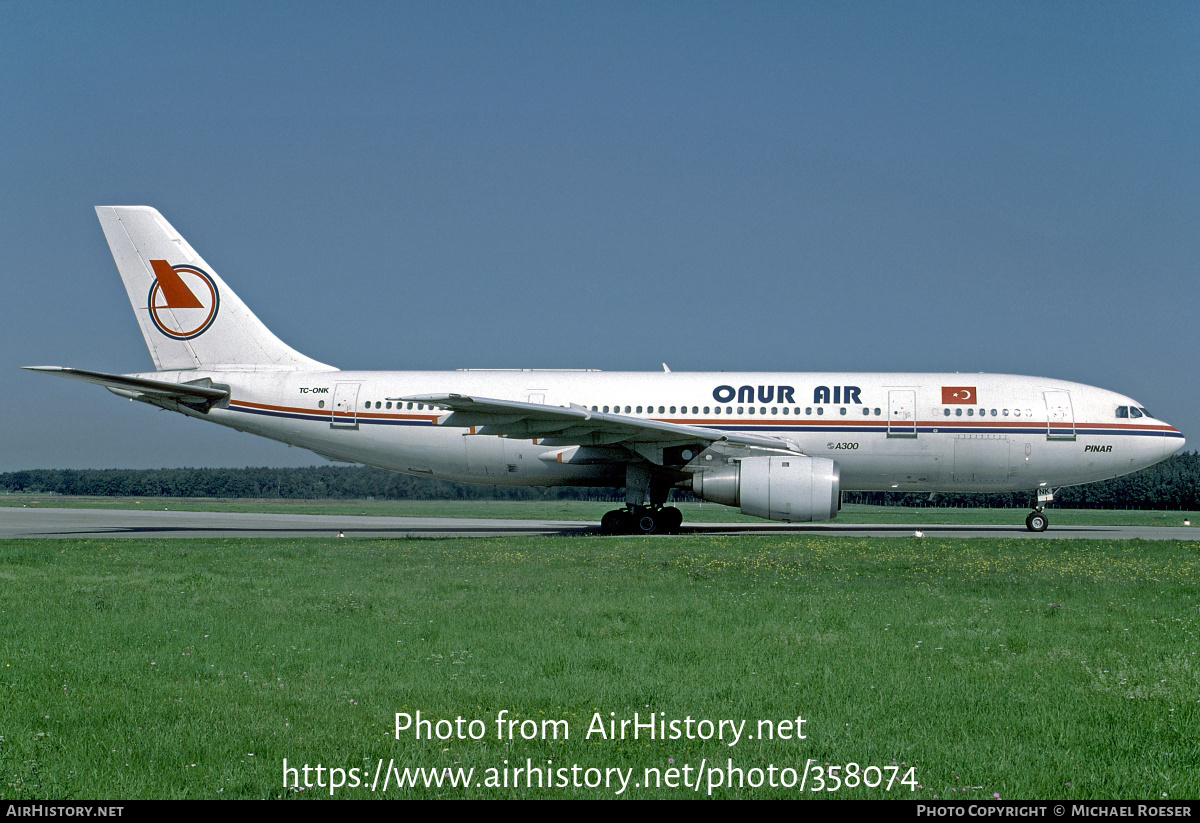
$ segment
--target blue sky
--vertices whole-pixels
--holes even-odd
[[[1131,395],[1197,442],[1200,436],[1196,317],[1200,243],[1200,3],[1130,3],[68,3],[0,1],[0,249],[0,362],[9,389],[0,438],[0,468],[314,465],[317,456],[119,400],[102,389],[18,371],[21,365],[64,365],[125,373],[153,368],[92,209],[95,204],[146,204],[158,207],[277,335],[309,356],[344,368],[589,367],[610,370],[823,370],[980,371],[1036,374],[1098,385]]]

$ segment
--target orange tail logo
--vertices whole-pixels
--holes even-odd
[[[153,323],[160,332],[169,337],[181,340],[194,338],[209,328],[217,314],[219,303],[218,290],[210,275],[197,267],[185,265],[172,266],[165,260],[150,260],[156,278],[148,297],[148,309]]]

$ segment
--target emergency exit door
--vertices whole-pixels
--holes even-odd
[[[1047,413],[1047,439],[1054,440],[1076,440],[1074,421],[1073,410],[1070,393],[1066,391],[1043,391]]]
[[[330,428],[357,428],[358,424],[356,419],[357,397],[361,383],[336,383],[332,403]]]
[[[916,413],[916,390],[889,390],[888,437],[902,437],[917,438]]]

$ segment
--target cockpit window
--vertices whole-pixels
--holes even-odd
[[[1136,418],[1145,417],[1153,419],[1154,417],[1146,408],[1137,406],[1118,406],[1116,409],[1116,418]]]

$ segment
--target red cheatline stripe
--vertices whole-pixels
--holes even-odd
[[[176,309],[197,308],[203,308],[202,304],[188,288],[178,274],[166,260],[150,260],[151,264],[168,308]]]
[[[241,400],[230,400],[230,406],[235,407],[289,413],[299,413],[318,416],[323,418],[331,414],[336,417],[355,418],[356,410],[331,410],[284,406],[265,404]],[[422,415],[388,414],[369,414],[359,411],[356,416],[360,419],[367,419],[436,422],[438,416]]]

